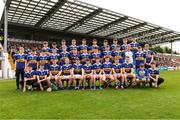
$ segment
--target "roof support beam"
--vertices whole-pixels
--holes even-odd
[[[147,23],[145,22],[138,24],[124,29],[119,31],[114,32],[104,37],[107,37],[120,33],[122,34],[128,32],[130,30],[139,28],[145,26],[143,25],[147,25]]]
[[[136,36],[139,37],[153,32],[157,31],[161,29],[161,27],[157,27],[157,28],[152,29],[140,32],[136,33],[123,37],[121,38],[128,38]]]
[[[46,21],[52,17],[52,15],[53,15],[65,4],[67,0],[58,0],[58,1],[46,14],[36,23],[35,27],[41,27],[42,24]]]
[[[97,28],[87,33],[88,34],[90,34],[97,31],[102,30],[108,29],[110,27],[114,25],[122,22],[128,19],[128,18],[129,17],[126,16],[122,17],[110,23],[106,24],[103,26]]]
[[[0,28],[1,28],[4,22],[4,10],[3,10],[3,13],[1,18],[1,21],[0,21]],[[6,0],[6,10],[9,10],[9,6],[10,6],[11,0]],[[3,8],[3,9],[5,9]]]
[[[77,27],[81,25],[88,20],[102,12],[102,9],[100,8],[96,10],[84,17],[71,25],[63,30],[65,32],[74,27]]]
[[[147,36],[143,36],[139,38],[141,39],[145,39],[152,38],[150,39],[158,37],[161,36],[159,37],[173,33],[172,31],[166,31],[168,32],[164,32],[152,35]]]

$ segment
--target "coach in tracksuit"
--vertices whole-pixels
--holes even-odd
[[[14,55],[15,63],[15,65],[16,69],[15,67],[16,73],[16,85],[17,89],[19,89],[20,79],[20,75],[21,77],[21,83],[23,83],[24,79],[24,71],[26,64],[26,56],[28,56],[24,53],[24,49],[25,48],[21,47],[20,46],[19,51],[18,53]]]

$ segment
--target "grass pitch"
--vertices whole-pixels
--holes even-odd
[[[45,92],[31,92],[23,93],[19,90],[15,90],[15,81],[10,80],[6,81],[4,80],[0,81],[0,119],[126,119],[176,119],[180,118],[180,71],[173,71],[171,72],[161,72],[161,76],[165,78],[165,82],[157,89],[148,88],[142,89],[136,89],[116,90],[112,89],[92,91],[88,90],[83,91],[79,90],[80,91],[68,90],[49,93]]]

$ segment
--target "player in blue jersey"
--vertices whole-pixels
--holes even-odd
[[[87,48],[83,48],[82,53],[80,55],[81,63],[82,65],[86,64],[86,60],[90,59],[91,57],[92,56],[88,53]]]
[[[93,79],[94,81],[93,76],[93,67],[89,59],[87,59],[86,62],[87,63],[83,65],[83,90],[85,87],[85,85],[88,80],[88,85],[90,88],[91,90],[92,88],[92,84],[94,83]],[[95,90],[95,87],[94,88]]]
[[[138,47],[141,45],[137,42],[137,37],[133,37],[132,40],[131,44],[130,42],[131,48],[131,50],[134,52],[132,53],[136,53],[138,51]]]
[[[14,55],[15,63],[15,70],[16,74],[15,72],[16,78],[16,85],[17,89],[21,89],[19,87],[19,84],[22,83],[23,83],[24,79],[24,70],[26,66],[27,62],[27,56],[24,52],[24,48],[22,47],[19,48],[19,53],[18,53]],[[21,77],[21,82],[20,82],[20,75]],[[23,88],[23,85],[21,84],[22,86]]]
[[[49,72],[49,77],[47,78],[49,82],[50,80],[53,84],[55,81],[56,86],[62,88],[63,90],[62,82],[60,81],[60,77],[61,71],[60,73],[61,68],[60,67],[57,63],[57,60],[53,60],[52,63],[52,65],[50,65]],[[52,89],[53,88],[48,88],[47,91],[51,91]]]
[[[135,55],[135,64],[137,70],[140,66],[140,64],[145,64],[146,62],[145,55],[143,51],[142,50],[142,46],[141,48],[139,45],[138,50],[135,54],[134,57]]]
[[[94,47],[93,50],[93,52],[91,54],[91,62],[92,64],[95,63],[96,58],[101,58],[102,55],[101,54],[99,50],[98,51],[98,47]]]
[[[82,86],[83,76],[83,67],[81,63],[80,65],[80,61],[78,57],[77,59],[76,57],[75,62],[73,65],[73,66],[72,70],[74,74],[73,73],[74,83],[75,89],[77,89],[77,91],[80,87],[81,84]]]
[[[103,42],[103,46],[101,46],[101,52],[105,51],[105,47],[109,45],[108,42],[108,40],[104,40]]]
[[[76,59],[80,58],[80,54],[79,56],[78,52],[76,48],[73,48],[72,53],[71,52],[69,56],[71,57],[69,57],[71,61],[71,64],[74,64],[76,60]]]
[[[51,51],[52,54],[53,50],[56,50],[56,52],[58,55],[60,51],[59,50],[57,47],[57,46],[56,42],[54,42],[50,45],[52,46]]]
[[[115,58],[119,59],[119,63],[122,64],[124,63],[125,59],[125,53],[120,50],[120,46],[118,45],[115,49],[115,50],[112,54],[113,60],[117,59]]]
[[[107,57],[111,60],[109,61],[112,61],[112,51],[110,51],[110,46],[105,46],[105,51],[102,52],[102,55],[103,59]]]
[[[78,48],[78,49],[80,52],[81,53],[82,53],[84,48],[87,49],[88,49],[88,45],[86,43],[86,39],[82,39],[82,43]]]
[[[89,47],[89,53],[95,52],[92,50],[95,48],[97,48],[99,50],[100,49],[98,45],[97,44],[97,40],[95,39],[93,39],[93,43],[92,46]]]
[[[114,61],[113,66],[113,74],[115,79],[116,85],[116,89],[120,88],[119,87],[123,89],[124,87],[124,77],[123,73],[122,64],[119,63],[119,59],[117,57]]]
[[[100,58],[96,58],[96,61],[93,65],[93,69],[94,83],[94,87],[97,80],[99,80],[99,89],[102,90],[103,89],[102,86],[103,83],[102,78],[102,65],[100,61]]]
[[[32,50],[28,56],[27,54],[27,65],[31,65],[33,70],[36,71],[38,64],[38,56],[36,55],[36,51],[34,50]]]
[[[51,89],[51,82],[47,80],[48,74],[48,70],[45,70],[44,68],[44,64],[40,64],[39,67],[40,68],[36,71],[37,81],[41,90],[42,91],[43,91],[45,86],[47,85],[49,89],[50,87]]]
[[[67,47],[65,46],[62,47],[62,52],[60,54],[60,64],[63,65],[65,64],[65,59],[68,58],[69,58],[70,54],[71,53],[67,52]]]
[[[57,49],[51,49],[52,51],[53,52],[49,54],[49,57],[51,64],[53,60],[56,60],[57,62],[57,64],[59,64],[60,54],[57,53]]]
[[[61,45],[59,49],[59,53],[61,53],[63,51],[62,49],[65,45],[67,49],[66,40],[63,39],[61,42]]]
[[[136,74],[136,80],[137,84],[141,86],[141,87],[144,86],[144,87],[147,86],[147,82],[148,84],[150,80],[149,77],[149,73],[147,69],[146,70],[144,64],[141,63],[139,68],[137,69]]]
[[[61,70],[61,74],[60,79],[61,77],[61,82],[64,83],[64,81],[67,81],[67,86],[69,90],[72,86],[72,85],[74,78],[73,79],[74,74],[72,69],[73,69],[72,63],[71,65],[70,62],[69,58],[66,58],[65,60],[65,64],[62,65]]]
[[[149,73],[150,81],[150,87],[156,87],[157,88],[160,84],[164,82],[164,79],[160,77],[159,76],[159,70],[160,69],[156,68],[156,63],[155,62],[151,62],[151,68],[148,69]]]
[[[48,70],[49,68],[49,57],[50,56],[46,55],[46,51],[44,50],[42,51],[41,51],[39,56],[38,57],[38,64],[44,64],[44,69]]]
[[[113,39],[113,44],[111,46],[111,50],[114,51],[115,51],[115,48],[120,45],[118,45],[118,40],[117,39]]]
[[[51,51],[51,50],[48,46],[48,42],[46,40],[44,43],[43,41],[43,46],[42,50],[46,51],[46,54],[49,55],[49,54]]]
[[[145,44],[144,52],[145,54],[146,62],[145,66],[147,69],[151,67],[151,62],[155,61],[154,60],[154,52],[150,50],[149,49],[149,44]]]
[[[136,76],[134,72],[134,66],[131,62],[130,64],[130,58],[127,56],[125,59],[125,63],[122,65],[123,69],[124,76],[125,80],[124,78],[125,84],[126,88],[127,86],[128,82],[128,78],[130,80],[130,84],[131,82],[134,86],[135,82]]]
[[[32,89],[34,85],[37,81],[36,80],[36,75],[35,71],[32,70],[32,66],[30,65],[28,65],[25,73],[24,74],[24,81],[23,92],[26,92],[27,88],[29,89],[31,88]],[[28,87],[29,85],[29,88]]]
[[[121,49],[123,52],[127,49],[128,45],[128,39],[126,38],[123,39],[123,44],[121,45]]]
[[[103,72],[102,79],[104,83],[105,81],[106,87],[110,87],[108,86],[112,83],[110,82],[114,82],[113,70],[113,66],[111,62],[110,63],[110,59],[111,58],[107,57],[106,56],[105,61],[102,65],[102,70],[103,68],[102,74]]]
[[[78,46],[76,44],[76,39],[72,39],[71,44],[68,48],[68,51],[71,52],[73,52],[71,51],[75,48],[78,49]]]

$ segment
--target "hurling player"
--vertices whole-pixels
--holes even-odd
[[[151,68],[151,62],[155,61],[154,60],[154,52],[150,50],[149,49],[149,44],[145,44],[144,52],[145,54],[146,62],[145,67],[148,68],[146,69]]]
[[[116,88],[117,90],[120,86],[123,90],[124,86],[124,77],[122,68],[122,64],[119,63],[119,59],[117,58],[116,58],[114,63],[113,66],[113,73],[115,80],[116,84]]]
[[[134,57],[135,55],[135,64],[137,70],[140,66],[140,64],[145,64],[146,63],[145,56],[144,52],[142,50],[142,46],[141,48],[139,45],[138,50],[135,54]]]
[[[28,64],[27,69],[24,75],[24,81],[23,92],[26,92],[27,88],[29,86],[33,86],[36,81],[36,75],[35,71],[32,70],[32,66],[30,64],[29,66]],[[27,86],[27,85],[28,85],[28,86]]]
[[[103,89],[102,86],[103,81],[102,80],[102,65],[100,61],[100,58],[96,58],[96,61],[93,65],[93,69],[94,83],[94,87],[97,80],[99,80],[99,89],[102,90]]]
[[[134,73],[134,66],[131,62],[130,64],[130,58],[127,56],[125,60],[125,63],[122,65],[123,69],[123,70],[124,75],[126,86],[128,81],[126,80],[129,78],[134,85],[135,83],[135,79],[136,77]]]
[[[36,56],[36,51],[34,50],[33,49],[27,57],[27,65],[31,65],[33,70],[36,71],[37,67],[38,63],[37,65],[38,60],[37,62],[38,58],[37,54]]]

